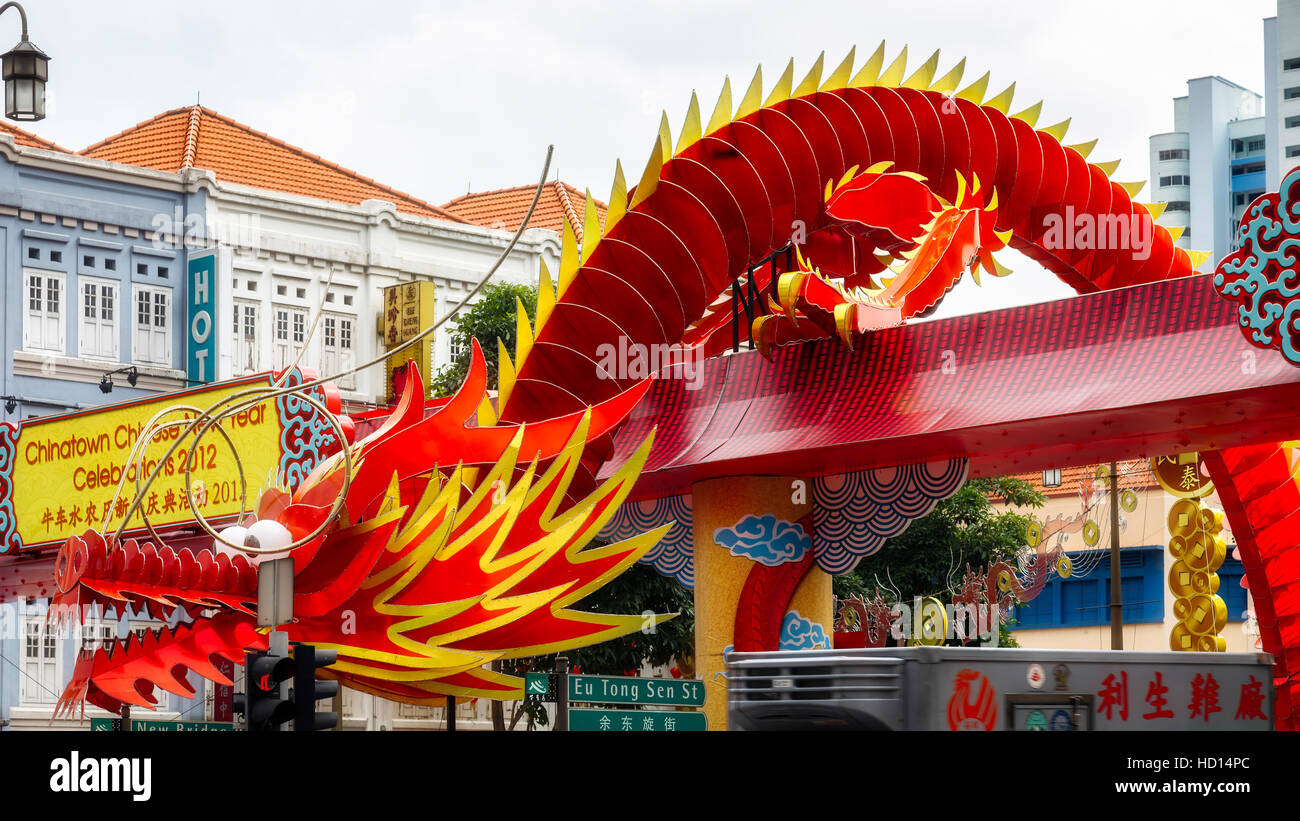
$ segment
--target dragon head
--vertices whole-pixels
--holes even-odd
[[[778,277],[775,299],[768,298],[771,313],[755,318],[750,335],[768,357],[772,347],[835,334],[852,349],[855,338],[866,332],[903,323],[907,318],[929,314],[968,269],[978,285],[979,267],[995,277],[1011,273],[993,258],[992,252],[1006,246],[1011,233],[995,231],[999,203],[996,190],[982,187],[976,175],[969,186],[958,171],[956,198],[951,204],[932,192],[921,175],[910,171],[891,172],[888,160],[861,171],[852,167],[838,183],[827,180],[825,194],[827,216],[832,222],[832,228],[809,237],[802,247],[795,246],[798,268]],[[809,261],[815,256],[830,263],[826,276]],[[873,277],[887,270],[895,276],[878,283]],[[889,268],[894,259],[903,260],[900,266]],[[864,257],[864,249],[877,249]]]

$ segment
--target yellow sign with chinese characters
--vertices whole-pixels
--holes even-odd
[[[428,281],[417,281],[384,288],[384,339],[386,349],[391,350],[417,336],[434,321],[435,305],[435,285]],[[389,403],[396,401],[397,393],[394,383],[394,373],[405,367],[410,360],[414,361],[425,385],[429,385],[432,371],[432,334],[415,345],[387,358],[385,365],[387,399]]]
[[[1149,461],[1152,473],[1158,484],[1172,495],[1181,498],[1201,498],[1213,493],[1213,484],[1206,472],[1198,453],[1193,452],[1170,456],[1152,457]]]
[[[10,525],[2,535],[5,549],[27,549],[60,544],[69,536],[102,527],[107,516],[110,527],[116,529],[136,495],[136,487],[161,463],[162,467],[126,528],[133,531],[145,528],[144,515],[154,528],[166,528],[193,521],[194,515],[185,498],[185,463],[191,458],[195,507],[208,519],[235,516],[248,511],[266,485],[275,481],[282,467],[284,419],[273,399],[221,422],[230,442],[214,428],[194,447],[191,437],[176,443],[184,428],[164,430],[146,447],[140,464],[127,464],[131,451],[146,424],[157,412],[181,404],[204,408],[253,385],[270,383],[266,375],[205,389],[26,422],[8,428],[3,446],[9,461],[8,492],[0,504],[13,510]],[[167,420],[194,418],[192,413],[168,414]],[[124,475],[126,480],[122,493],[114,504],[115,490]],[[240,466],[247,488],[241,494]],[[166,452],[173,444],[178,445],[169,457]]]

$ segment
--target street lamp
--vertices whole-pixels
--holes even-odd
[[[6,2],[0,9],[0,16],[11,7],[17,9],[21,18],[22,30],[20,42],[0,58],[5,92],[5,117],[21,121],[37,121],[45,118],[45,86],[48,79],[48,56],[28,40],[26,12],[17,2]]]
[[[138,372],[136,366],[129,366],[106,372],[102,376],[99,385],[101,392],[106,394],[112,392],[114,385],[112,379],[112,375],[121,373],[126,375],[129,385],[135,387],[138,380]]]

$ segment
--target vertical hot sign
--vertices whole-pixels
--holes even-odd
[[[192,383],[209,383],[215,380],[216,354],[215,311],[216,267],[216,251],[203,251],[191,255],[187,264],[188,299],[187,304],[187,377]]]

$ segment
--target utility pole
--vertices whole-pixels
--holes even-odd
[[[556,714],[553,726],[555,731],[568,731],[568,691],[569,659],[564,656],[557,656],[556,661],[557,681],[556,704]]]
[[[1122,615],[1122,602],[1119,513],[1119,505],[1117,463],[1113,461],[1110,464],[1110,489],[1111,538],[1110,569],[1111,576],[1110,597],[1111,649],[1116,650],[1123,650]]]

